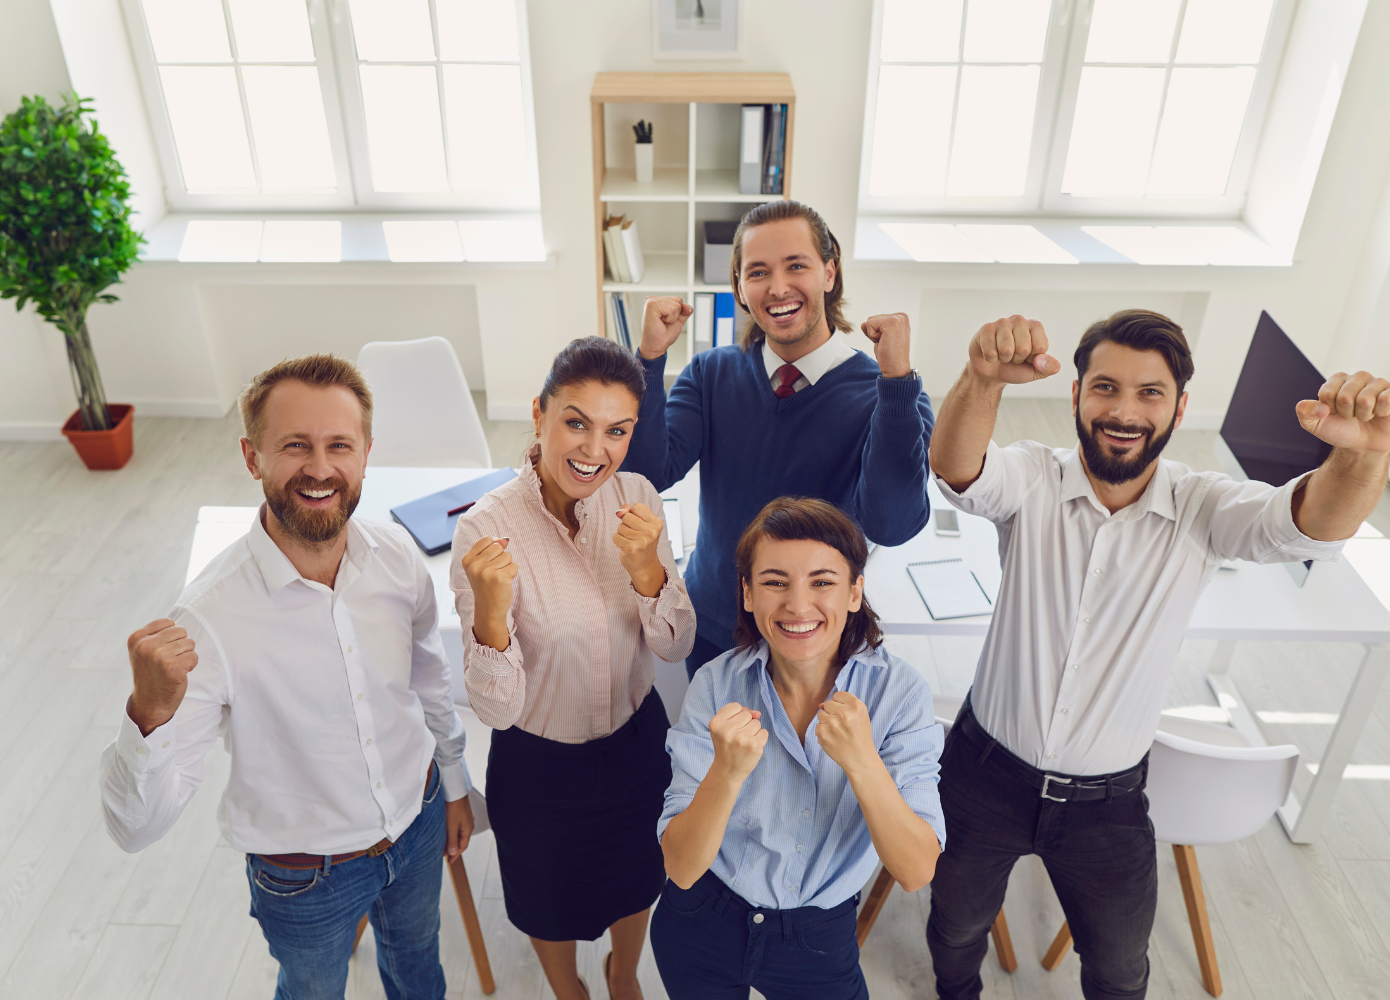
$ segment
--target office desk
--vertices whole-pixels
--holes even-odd
[[[1311,843],[1329,811],[1344,768],[1367,721],[1390,664],[1390,613],[1345,558],[1337,562],[1315,564],[1304,588],[1297,587],[1284,565],[1239,563],[1235,570],[1219,570],[1199,601],[1184,637],[1217,642],[1207,681],[1235,727],[1255,745],[1268,744],[1228,672],[1237,641],[1356,642],[1366,649],[1305,801],[1301,802],[1291,793],[1278,815],[1292,841]],[[1000,577],[997,531],[992,522],[959,511],[960,538],[939,538],[934,531],[935,513],[924,531],[903,546],[876,549],[865,568],[866,592],[879,616],[885,634],[985,636],[990,623],[989,615],[934,622],[915,589],[906,570],[907,563],[960,556],[993,597]],[[933,482],[931,489],[933,512],[947,506]]]

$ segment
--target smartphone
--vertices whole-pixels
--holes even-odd
[[[939,509],[933,512],[935,527],[935,532],[938,536],[949,537],[960,537],[960,532],[957,512],[953,509]]]

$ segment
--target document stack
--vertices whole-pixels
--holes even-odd
[[[609,292],[604,294],[605,304],[606,336],[630,350],[634,347],[629,323],[626,296],[618,292]]]
[[[785,169],[787,105],[783,104],[742,106],[739,181],[741,194],[782,195]]]
[[[641,281],[645,273],[645,263],[639,240],[635,222],[625,216],[611,216],[606,220],[603,236],[605,262],[608,275],[613,281],[623,283],[635,283]]]

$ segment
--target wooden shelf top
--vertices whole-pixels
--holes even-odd
[[[794,100],[795,94],[789,73],[715,73],[603,72],[596,74],[591,91],[591,101],[596,103],[611,102],[638,103],[694,102],[703,103],[787,103]]]

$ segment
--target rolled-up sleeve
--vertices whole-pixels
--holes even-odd
[[[1240,559],[1258,563],[1287,562],[1302,560],[1336,560],[1343,549],[1344,541],[1321,541],[1308,537],[1297,527],[1292,514],[1292,497],[1306,482],[1310,473],[1298,477],[1279,487],[1253,481],[1237,482],[1226,477],[1214,478],[1204,502],[1210,512],[1210,546],[1217,557],[1224,559]]]
[[[708,726],[715,710],[711,678],[712,670],[698,671],[687,692],[679,721],[668,732],[666,748],[672,762],[672,781],[665,794],[663,809],[657,825],[658,841],[673,818],[687,808],[714,761],[714,749]]]
[[[466,797],[472,786],[464,757],[466,737],[464,726],[454,706],[451,670],[438,628],[438,603],[428,570],[418,552],[411,552],[414,561],[417,593],[415,611],[412,624],[413,638],[410,688],[420,700],[426,724],[436,741],[435,761],[439,767],[446,801],[454,801]]]
[[[522,653],[511,608],[507,612],[508,648],[500,652],[477,641],[473,631],[474,599],[468,577],[462,566],[462,555],[485,533],[475,519],[465,515],[458,519],[452,547],[450,582],[461,623],[465,687],[471,708],[483,723],[494,729],[507,729],[516,723],[524,709],[526,697],[526,678]]]
[[[1041,482],[1047,464],[1053,461],[1051,450],[1035,442],[1023,440],[1002,448],[991,440],[988,445],[980,476],[964,490],[957,492],[937,474],[935,481],[944,498],[955,507],[967,513],[984,517],[997,523],[1009,520],[1017,513],[1031,489]]]
[[[944,727],[935,721],[931,696],[927,684],[919,679],[899,695],[899,710],[888,733],[879,745],[879,754],[895,783],[903,799],[916,815],[931,825],[943,850],[946,843],[944,816],[939,795],[940,757],[944,744]]]
[[[658,544],[658,557],[666,573],[666,581],[656,596],[650,598],[637,594],[639,617],[647,645],[662,660],[674,662],[684,659],[692,650],[696,632],[696,617],[683,581],[675,567],[670,540],[663,515],[661,532]],[[663,511],[663,502],[653,487],[647,482],[645,501],[650,509],[660,515]]]

